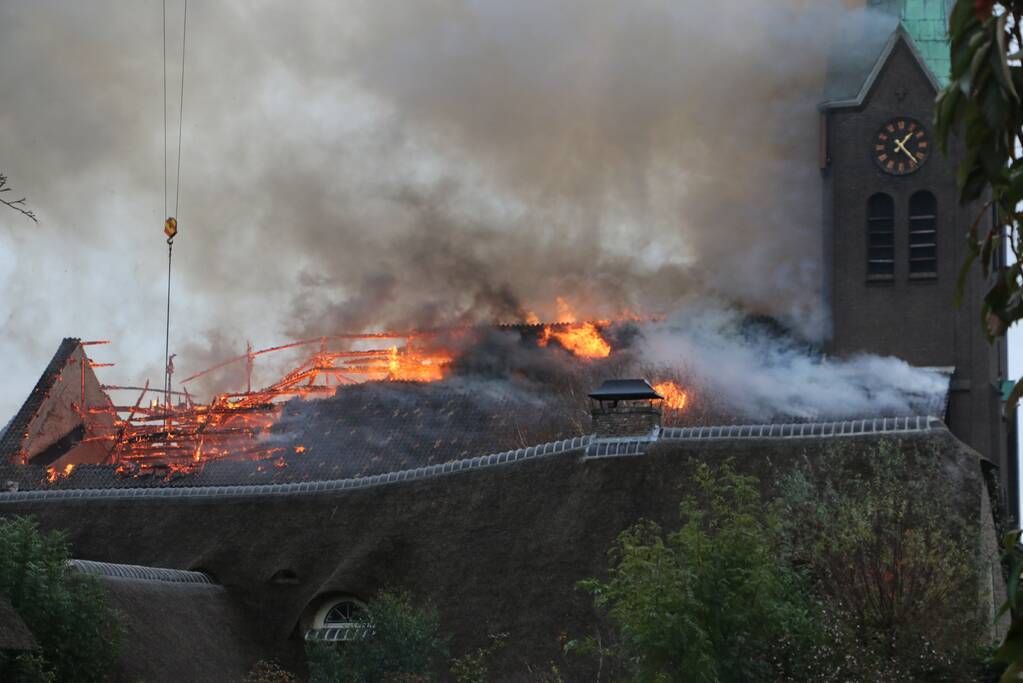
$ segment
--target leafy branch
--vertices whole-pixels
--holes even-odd
[[[0,196],[0,203],[1,203],[19,212],[34,222],[38,224],[38,219],[32,210],[28,208],[24,197],[16,200],[7,200]],[[7,186],[7,176],[0,173],[0,193],[10,192],[11,188]]]
[[[980,202],[984,204],[967,232],[968,254],[960,272],[956,300],[961,300],[969,273],[977,261],[988,285],[981,308],[981,322],[990,341],[1005,334],[1008,327],[1023,318],[1023,275],[1021,234],[1023,191],[1023,101],[1023,66],[1021,62],[1023,0],[957,0],[950,16],[951,79],[936,101],[935,124],[939,140],[947,154],[950,135],[960,136],[965,148],[957,175],[961,203]],[[1023,382],[1016,382],[1005,409],[1012,411],[1023,394]],[[990,226],[984,222],[990,211]]]
[[[950,16],[949,33],[952,65],[950,83],[937,98],[935,120],[938,136],[946,152],[951,133],[960,136],[965,151],[957,175],[961,203],[983,201],[983,207],[967,232],[968,256],[962,267],[957,288],[957,299],[961,300],[967,276],[977,260],[988,285],[981,311],[982,321],[989,339],[1004,335],[1009,327],[1023,318],[1023,246],[1020,239],[1023,228],[1023,80],[1023,36],[1021,32],[1023,0],[957,0]],[[1007,634],[994,658],[1008,666],[1000,681],[1018,681],[1023,674],[1023,595],[1020,591],[1023,556],[1019,529],[1004,537],[1004,550],[1010,569],[1007,579],[1007,598],[998,615],[1011,611],[1013,619]],[[1006,411],[1014,411],[1023,393],[1023,381],[1017,381],[1007,401]],[[987,211],[993,214],[989,226],[981,230]]]

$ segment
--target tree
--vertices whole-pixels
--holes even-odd
[[[952,65],[950,81],[937,100],[935,117],[938,134],[946,148],[951,133],[960,135],[966,152],[957,173],[961,202],[985,199],[984,207],[968,232],[969,255],[960,275],[959,295],[972,264],[979,260],[983,274],[991,279],[982,311],[989,338],[1004,335],[1008,328],[1023,317],[1023,249],[1021,243],[1023,188],[1023,56],[1023,0],[956,0],[951,14],[949,30]],[[1009,665],[1002,681],[1019,680],[1023,673],[1023,596],[1020,592],[1020,574],[1023,569],[1023,555],[1019,547],[1020,535],[1018,530],[1006,536],[1003,544],[1011,568],[1008,577],[1008,598],[1001,613],[1011,609],[1014,617],[1006,638],[996,654],[996,659]],[[1017,381],[1007,401],[1007,410],[1014,410],[1023,394],[1023,381]],[[979,229],[983,213],[993,206],[995,219],[983,235]]]
[[[298,683],[297,677],[288,671],[284,669],[276,662],[264,660],[258,660],[248,673],[242,683]]]
[[[818,630],[815,621],[817,610],[803,578],[787,561],[780,518],[774,505],[763,504],[754,478],[737,474],[726,464],[715,470],[703,463],[694,472],[695,493],[680,504],[681,529],[665,534],[655,522],[642,521],[621,533],[610,552],[608,580],[590,579],[579,584],[594,596],[597,608],[608,616],[617,636],[617,643],[606,648],[592,640],[570,642],[569,649],[594,651],[598,647],[638,682],[718,682],[762,680],[808,680],[802,659],[812,653]]]
[[[408,591],[386,590],[367,603],[366,615],[370,628],[367,637],[338,645],[312,642],[307,649],[310,671],[310,680],[315,683],[383,683],[427,680],[426,676],[447,656],[447,646],[440,634],[438,612],[431,606],[417,607]]]
[[[39,223],[33,211],[27,208],[25,197],[15,200],[6,200],[0,196],[0,203],[1,203],[21,213],[34,222]],[[0,173],[0,193],[10,192],[11,188],[7,186],[7,176]]]
[[[811,478],[798,468],[781,480],[785,524],[793,561],[807,570],[815,592],[827,612],[828,647],[835,670],[826,680],[868,680],[880,682],[911,680],[977,680],[979,653],[990,644],[989,623],[977,603],[982,587],[976,538],[981,537],[975,521],[956,512],[967,506],[961,489],[944,476],[928,476],[941,457],[925,449],[908,449],[890,440],[864,450],[847,444],[833,446],[816,456],[820,471]]]
[[[489,669],[490,659],[500,650],[504,647],[508,634],[501,633],[499,634],[490,634],[488,644],[452,660],[451,665],[451,673],[457,683],[486,683],[489,679]]]
[[[961,203],[980,201],[982,205],[967,233],[968,255],[960,273],[957,297],[961,299],[966,279],[977,261],[989,284],[982,305],[982,323],[990,340],[1005,334],[1008,327],[1023,318],[1023,245],[1021,239],[1023,184],[1023,67],[1020,63],[1022,40],[1020,20],[1023,15],[1023,0],[956,0],[950,18],[951,75],[949,85],[940,93],[936,103],[935,124],[938,138],[947,154],[950,137],[959,135],[965,151],[957,175]],[[1016,382],[1006,407],[1013,410],[1023,392],[1023,382]],[[982,231],[980,226],[993,207],[994,219],[989,229]]]
[[[0,517],[0,592],[6,595],[17,612],[32,632],[41,648],[41,659],[13,661],[0,659],[0,680],[15,679],[20,674],[25,676],[26,665],[40,671],[36,677],[53,675],[55,680],[71,682],[105,681],[116,657],[121,634],[106,601],[101,587],[94,577],[71,573],[68,562],[70,555],[66,537],[58,532],[42,534],[34,520],[28,517]]]
[[[990,647],[990,628],[977,603],[982,590],[976,522],[955,513],[968,504],[966,491],[945,478],[920,474],[934,470],[934,453],[904,449],[894,441],[863,451],[851,443],[816,454],[820,470],[811,476],[797,467],[778,481],[778,499],[764,500],[756,478],[735,473],[730,465],[695,465],[693,492],[681,503],[682,526],[666,534],[658,525],[644,520],[623,532],[612,547],[607,580],[590,579],[581,583],[609,622],[611,634],[569,642],[565,649],[600,656],[600,671],[610,669],[610,679],[641,683],[763,681],[875,682],[988,680],[993,670],[986,662]]]

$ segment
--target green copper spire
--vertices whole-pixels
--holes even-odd
[[[920,52],[938,80],[943,85],[947,84],[950,67],[949,45],[947,37],[948,15],[952,0],[867,0],[868,7],[898,16]]]

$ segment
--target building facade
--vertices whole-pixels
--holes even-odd
[[[833,318],[826,350],[840,357],[866,352],[899,357],[916,366],[940,368],[951,374],[946,420],[952,433],[997,465],[1005,503],[1011,515],[1018,520],[1018,470],[1014,422],[1004,417],[1003,387],[1007,376],[1007,352],[1004,338],[989,344],[980,323],[980,306],[986,285],[977,268],[967,279],[961,305],[955,306],[958,273],[967,253],[966,232],[983,207],[959,204],[955,173],[961,153],[954,143],[944,156],[933,133],[933,103],[948,73],[948,48],[943,34],[935,35],[935,26],[945,26],[946,1],[872,2],[876,9],[890,12],[890,24],[880,12],[868,13],[859,30],[849,34],[830,65],[820,116],[820,157],[823,197],[825,296]],[[913,36],[919,33],[930,60]],[[981,216],[982,228],[989,224],[989,216]]]

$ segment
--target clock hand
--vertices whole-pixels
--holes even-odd
[[[914,165],[918,163],[916,158],[909,151],[904,145],[905,141],[908,140],[911,134],[902,140],[895,139],[895,145],[898,151],[899,149],[906,154]]]

